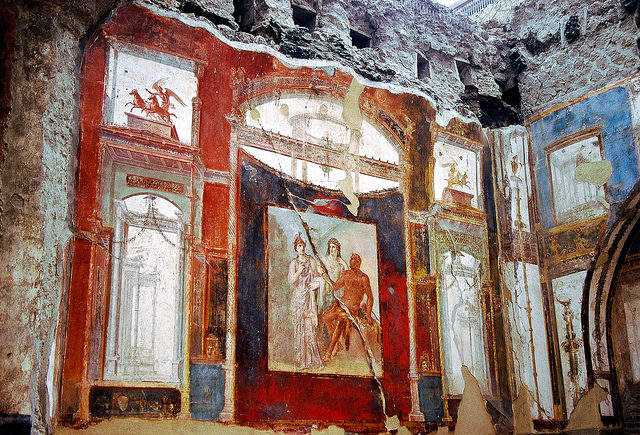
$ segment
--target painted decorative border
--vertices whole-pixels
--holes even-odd
[[[153,178],[131,174],[127,174],[126,179],[126,185],[130,187],[134,187],[146,189],[151,189],[166,192],[177,194],[184,194],[185,188],[184,184]]]
[[[179,389],[104,387],[93,387],[90,392],[89,399],[91,416],[103,418],[126,416],[167,417],[176,417],[181,411],[181,397]]]
[[[558,263],[592,253],[606,228],[607,216],[585,221],[579,222],[555,228],[543,235],[544,257],[552,260],[550,264]]]

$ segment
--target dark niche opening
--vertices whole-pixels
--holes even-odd
[[[351,41],[353,46],[359,49],[367,48],[371,48],[371,37],[355,29],[351,29],[350,32]]]
[[[419,53],[417,53],[417,78],[421,80],[428,79],[431,77],[430,65],[429,61]]]
[[[472,86],[474,85],[473,81],[472,68],[469,62],[463,59],[456,58],[454,61],[460,79],[465,86]]]
[[[234,9],[233,16],[241,31],[249,32],[251,29],[255,21],[255,8],[252,0],[233,0]]]
[[[210,21],[214,24],[219,25],[229,25],[229,20],[226,19],[216,14],[210,10],[204,8],[195,2],[189,1],[185,1],[180,5],[179,10],[184,13],[193,14],[197,17],[202,17]]]
[[[309,8],[299,5],[292,5],[293,13],[293,20],[295,25],[301,27],[306,28],[309,32],[313,32],[315,30],[316,22],[316,12]]]

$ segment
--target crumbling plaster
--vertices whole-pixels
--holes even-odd
[[[248,33],[235,31],[229,26],[222,25],[217,27],[230,40],[267,44],[294,58],[333,60],[352,68],[359,75],[373,82],[388,83],[410,88],[415,92],[424,93],[443,110],[454,109],[463,115],[473,118],[480,117],[480,112],[472,112],[462,99],[466,88],[459,78],[453,58],[465,59],[471,65],[478,94],[501,102],[501,89],[493,78],[490,65],[497,51],[494,45],[487,43],[487,33],[465,17],[459,16],[446,8],[428,1],[408,0],[400,2],[376,2],[366,3],[358,1],[328,0],[321,2],[317,10],[317,25],[313,33],[292,24],[290,1],[272,0],[268,2],[260,2],[261,9],[257,10],[254,23]],[[430,79],[420,80],[416,78],[416,51],[427,55],[433,71]],[[371,48],[358,49],[352,46],[349,35],[350,27],[370,34],[373,43]]]

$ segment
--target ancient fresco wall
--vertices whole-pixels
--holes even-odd
[[[413,97],[364,86],[348,74],[335,70],[291,69],[270,55],[234,49],[200,29],[193,32],[181,22],[157,16],[145,9],[132,4],[121,8],[103,30],[110,37],[95,36],[85,62],[81,125],[84,130],[79,153],[78,236],[75,241],[67,328],[81,333],[68,335],[62,374],[61,418],[68,422],[108,416],[171,416],[183,412],[204,420],[230,419],[256,424],[267,418],[285,425],[314,420],[379,427],[392,415],[404,422],[424,408],[432,421],[442,418],[437,401],[419,399],[413,307],[415,290],[406,279],[409,241],[404,232],[407,218],[403,195],[423,194],[419,182],[406,189],[406,148],[417,148],[419,139],[409,127],[419,119],[431,121],[435,111],[423,100],[404,118],[397,115],[412,103]],[[288,310],[268,310],[283,299],[287,309],[294,302],[285,291],[287,279],[271,281],[289,260],[290,243],[269,255],[262,244],[282,241],[265,218],[265,205],[308,208],[310,202],[330,223],[351,222],[344,232],[331,233],[348,252],[360,254],[362,271],[371,281],[371,293],[363,296],[364,319],[358,328],[371,343],[371,352],[364,348],[353,328],[344,331],[330,351],[333,334],[318,327],[302,342],[319,344],[314,367],[301,364],[294,351],[267,358],[266,344],[282,349],[292,340]],[[171,281],[176,304],[167,310],[174,321],[169,362],[162,375],[139,355],[155,355],[157,324],[147,325],[160,307],[144,298],[159,281],[141,258],[129,256],[129,247],[141,255],[167,245],[180,247],[181,253]],[[432,332],[426,340],[431,354],[424,370],[439,381],[437,340]],[[263,284],[256,284],[269,257],[269,294]],[[173,30],[156,40],[146,31],[159,25]],[[155,249],[141,234],[152,230],[162,234]],[[342,402],[330,404],[326,397],[336,391],[348,391]],[[268,170],[248,156],[235,164],[244,149],[273,168]],[[158,204],[168,200],[180,211],[168,216]],[[153,382],[158,394],[145,398],[145,382]],[[427,328],[436,328],[432,303],[426,305],[432,319]],[[374,229],[363,241],[358,225]],[[323,302],[317,314],[328,314],[332,304]],[[309,405],[309,388],[317,393],[313,407]],[[145,204],[128,206],[137,197]],[[395,192],[385,196],[374,191],[385,190]],[[345,326],[342,316],[333,323]],[[375,358],[370,371],[368,354]],[[283,181],[286,175],[299,181]],[[350,406],[356,400],[363,408]]]
[[[494,407],[501,407],[504,381],[498,366],[504,359],[502,338],[496,338],[496,331],[502,328],[502,318],[496,320],[497,289],[493,284],[495,254],[490,244],[495,226],[493,207],[487,207],[486,198],[493,197],[493,187],[490,181],[490,151],[481,142],[441,132],[434,136],[434,153],[431,165],[433,201],[428,208],[427,223],[430,274],[418,288],[426,294],[425,303],[437,298],[438,316],[438,334],[435,338],[440,341],[440,362],[432,366],[431,371],[441,371],[443,398],[443,420],[461,418],[467,382],[465,376],[473,376],[475,386]],[[433,378],[425,376],[421,383],[421,395],[430,407],[429,414],[441,412],[433,398],[435,384]],[[428,316],[422,323],[428,324]]]
[[[399,194],[360,198],[360,208],[356,217],[343,206],[344,196],[307,188],[283,181],[250,159],[241,159],[242,175],[240,211],[238,306],[238,361],[237,381],[238,417],[239,421],[259,421],[264,419],[350,421],[358,419],[371,423],[379,423],[381,416],[379,393],[370,378],[374,373],[380,377],[386,396],[387,413],[407,416],[410,407],[406,394],[407,389],[408,355],[402,344],[408,339],[406,280],[404,273],[404,249],[402,245],[402,209]],[[362,255],[362,270],[369,278],[373,292],[372,324],[360,323],[373,356],[373,373],[367,365],[362,341],[354,329],[339,344],[339,349],[328,356],[329,336],[322,323],[316,324],[311,335],[302,336],[298,345],[295,330],[291,330],[292,337],[283,342],[280,336],[287,333],[287,323],[296,326],[293,308],[299,291],[289,288],[285,276],[291,277],[290,262],[294,259],[293,242],[298,232],[305,241],[306,252],[325,251],[327,242],[318,237],[330,235],[340,241],[342,254],[347,259],[354,253]],[[286,199],[285,188],[300,201],[312,197],[317,203],[328,202],[338,206],[319,214],[303,213],[300,219]],[[365,234],[343,234],[339,231],[346,225],[368,225],[377,237],[363,245]],[[277,301],[283,299],[283,292],[292,298],[283,311]],[[311,241],[306,235],[299,219],[305,220],[311,229]],[[283,241],[274,234],[286,224],[287,236]],[[333,391],[345,391],[344,398],[327,399]],[[330,309],[317,304],[313,311],[322,315]],[[310,355],[305,359],[295,358],[297,352]],[[273,269],[284,261],[284,270]],[[285,208],[265,208],[269,204]],[[287,219],[287,215],[296,218],[292,223]],[[329,235],[326,229],[336,227]],[[372,270],[378,260],[378,270]],[[350,289],[344,288],[345,296]]]
[[[338,38],[312,38],[292,27],[290,2],[262,4],[257,12],[252,33],[236,33],[232,2],[190,2],[184,5],[167,2],[153,7],[158,12],[185,20],[195,25],[188,32],[171,20],[156,21],[148,16],[125,13],[107,15],[114,3],[71,4],[53,1],[42,11],[38,6],[12,2],[9,8],[21,19],[17,32],[16,62],[13,71],[11,112],[3,138],[15,153],[3,155],[3,243],[13,272],[6,274],[8,286],[17,291],[16,310],[6,321],[7,343],[16,343],[16,348],[9,349],[11,373],[34,373],[30,381],[28,375],[12,376],[7,384],[15,397],[7,407],[8,411],[30,413],[29,402],[34,403],[38,428],[47,407],[39,403],[45,396],[45,373],[50,370],[49,390],[55,390],[60,359],[48,361],[47,355],[56,355],[64,345],[64,334],[60,334],[58,346],[51,352],[59,306],[70,306],[69,323],[78,332],[92,325],[89,339],[92,343],[105,318],[87,318],[85,289],[94,285],[93,301],[104,298],[103,287],[109,283],[95,279],[110,267],[107,255],[99,266],[76,265],[74,283],[66,301],[58,284],[64,283],[65,245],[71,234],[71,221],[82,235],[72,243],[79,253],[102,258],[111,248],[108,244],[114,216],[112,197],[151,190],[174,196],[194,222],[193,234],[201,240],[206,264],[226,260],[228,205],[228,153],[221,152],[230,132],[228,121],[207,108],[228,104],[232,87],[214,85],[229,79],[230,69],[205,67],[197,72],[197,94],[203,106],[200,120],[188,119],[194,107],[194,78],[180,81],[191,84],[191,90],[181,90],[179,85],[162,82],[175,71],[151,63],[149,68],[133,66],[118,70],[110,44],[87,33],[88,29],[107,21],[106,35],[124,46],[135,47],[141,63],[174,57],[188,63],[207,58],[211,65],[230,60],[223,43],[211,51],[204,50],[202,41],[209,41],[202,28],[215,29],[231,40],[263,43],[295,57],[322,58],[348,64],[372,82],[391,82],[436,93],[442,107],[467,111],[456,96],[465,91],[452,59],[472,49],[471,74],[482,94],[499,99],[498,89],[488,73],[485,49],[479,33],[466,23],[462,23],[473,35],[474,43],[456,33],[456,50],[440,29],[430,31],[433,43],[422,41],[426,27],[419,23],[397,38],[390,29],[403,20],[405,10],[385,5],[366,11],[343,4],[332,4],[319,11],[319,34]],[[105,121],[115,127],[126,127],[131,114],[145,118],[143,108],[132,109],[135,101],[126,99],[134,89],[147,101],[155,92],[158,104],[168,88],[181,99],[169,98],[178,141],[189,146],[201,146],[200,158],[206,170],[191,181],[189,177],[170,175],[158,177],[150,168],[108,162],[109,157],[99,153],[97,125]],[[426,20],[453,29],[462,21],[441,7],[416,5],[416,12]],[[77,351],[65,371],[73,377],[81,377],[84,370],[96,377],[96,364],[83,368],[82,339],[87,337],[68,338]],[[426,81],[416,80],[414,48],[430,54],[433,71],[441,73]],[[373,48],[360,50],[352,47],[348,32],[352,26],[364,31],[367,24],[375,42]],[[264,55],[247,55],[243,61],[251,75],[272,62]],[[37,338],[36,357],[32,359],[30,338],[14,336],[32,325],[48,337]],[[124,74],[138,75],[143,81],[135,84],[114,80],[107,72],[111,68]],[[76,180],[73,166],[75,145],[82,140]],[[418,99],[430,117],[419,121],[428,126],[434,113],[422,97]],[[198,120],[201,129],[195,138],[185,129]],[[288,29],[271,33],[269,19]],[[208,317],[211,301],[194,314]],[[220,340],[219,325],[211,325],[208,331]],[[191,211],[187,194],[201,199]],[[87,353],[97,359],[101,351],[95,346]],[[79,188],[77,201],[72,198],[74,179]],[[51,394],[50,409],[57,409],[56,394]],[[424,146],[422,140],[409,142],[414,149]],[[421,177],[415,176],[415,192],[420,191]],[[146,121],[143,128],[164,128]],[[45,133],[40,132],[41,119],[46,119]],[[189,33],[189,45],[178,35]],[[206,201],[214,212],[200,208]],[[40,261],[41,252],[46,252],[46,261]],[[442,122],[446,124],[451,115],[445,115]],[[308,45],[307,50],[290,50]],[[26,264],[38,264],[33,271]],[[90,241],[80,241],[90,233]],[[428,17],[445,17],[434,21]],[[28,320],[32,312],[36,321]]]
[[[564,383],[564,391],[567,409],[567,413],[571,414],[578,401],[588,388],[586,370],[582,369],[586,366],[584,347],[579,332],[583,330],[581,319],[577,314],[581,311],[582,293],[586,271],[582,271],[552,279],[552,289],[554,293],[556,320],[558,338],[561,348],[560,358]]]
[[[543,262],[542,276],[546,276],[547,304],[553,314],[546,324],[551,326],[550,355],[555,397],[561,397],[566,414],[570,416],[581,398],[592,385],[586,381],[592,367],[606,374],[609,366],[601,362],[602,347],[593,332],[598,328],[597,297],[593,293],[590,271],[599,269],[596,255],[609,248],[605,247],[606,236],[626,212],[622,212],[633,193],[638,176],[637,143],[634,132],[635,124],[633,83],[632,79],[618,85],[603,89],[569,105],[562,106],[533,118],[530,123],[532,153],[536,160],[534,165],[540,223],[537,236],[542,238],[540,257]],[[598,404],[601,415],[610,416],[615,413],[610,395]],[[606,375],[595,375],[596,380],[611,395],[612,389],[611,378]]]
[[[503,397],[505,405],[528,390],[531,419],[565,419],[587,386],[583,367],[602,353],[588,355],[577,331],[592,326],[581,314],[580,283],[587,279],[595,245],[638,178],[638,79],[584,97],[585,93],[630,75],[637,67],[632,16],[608,0],[573,10],[567,1],[518,8],[484,30],[428,2],[376,3],[367,8],[357,2],[325,2],[319,9],[316,33],[292,25],[293,6],[287,0],[261,4],[240,20],[230,2],[127,4],[108,16],[112,2],[85,4],[10,4],[10,13],[0,9],[8,33],[0,35],[11,46],[12,15],[17,17],[10,114],[5,116],[6,86],[0,98],[0,126],[7,120],[2,156],[2,249],[7,265],[1,277],[9,299],[2,326],[3,376],[1,412],[33,415],[34,431],[45,431],[46,420],[56,414],[70,422],[108,416],[174,416],[188,411],[199,420],[233,419],[233,407],[245,423],[273,417],[292,422],[318,417],[348,423],[364,420],[381,429],[385,414],[433,422],[455,416],[463,387],[461,365],[466,362],[487,398]],[[274,168],[292,177],[284,183],[334,219],[357,216],[348,206],[332,209],[334,195],[353,208],[357,200],[361,218],[377,228],[377,273],[372,261],[362,270],[379,284],[372,296],[375,316],[368,335],[381,341],[374,351],[387,400],[384,409],[367,370],[344,368],[317,373],[268,365],[269,298],[253,267],[265,263],[263,215],[241,191],[262,176],[274,180],[254,195],[259,201],[290,207]],[[103,354],[116,358],[109,299],[117,287],[118,246],[139,234],[118,237],[118,202],[138,193],[167,199],[182,211],[184,246],[175,227],[155,247],[184,247],[184,260],[174,264],[177,289],[171,312],[184,314],[171,346],[178,357],[149,396],[141,385],[116,386],[103,376]],[[522,132],[518,130],[488,157],[476,122],[493,126],[518,121],[518,101],[511,53],[516,47],[529,67],[518,78],[526,114],[540,113],[529,121],[533,155],[528,155]],[[272,139],[293,155],[300,134],[306,137],[305,150],[268,168],[246,156],[253,166],[237,167],[229,142],[265,151]],[[337,390],[349,390],[363,408],[350,408],[345,401],[332,411],[322,401]],[[578,15],[581,37],[569,43],[563,28],[569,15]],[[313,409],[305,408],[306,396],[287,409],[285,395],[315,392]],[[371,47],[357,48],[349,35],[351,29],[372,40]],[[252,222],[257,248],[239,249]],[[430,77],[417,77],[418,53],[426,60]],[[153,273],[138,273],[144,292],[150,291]],[[340,161],[345,145],[356,158],[357,167]],[[396,142],[402,153],[384,153],[378,144]],[[389,197],[362,192],[397,188]],[[336,193],[347,175],[352,177],[349,189]],[[363,348],[350,350],[362,364]],[[254,130],[232,128],[241,120]],[[314,112],[314,119],[297,116],[305,110]],[[137,218],[155,217],[140,208]],[[542,113],[554,103],[570,104]],[[356,147],[355,129],[365,138]],[[142,333],[141,343],[157,343]]]
[[[500,257],[499,272],[504,314],[509,319],[506,328],[507,359],[504,363],[510,366],[510,389],[514,402],[526,404],[527,410],[514,411],[515,426],[530,424],[531,419],[546,420],[554,418],[554,396],[552,372],[554,364],[549,352],[548,337],[552,332],[546,315],[549,297],[546,287],[542,286],[540,263],[535,236],[535,188],[530,163],[530,147],[529,136],[523,127],[512,127],[492,132],[494,162],[496,210],[498,225]]]
[[[613,89],[583,100],[530,122],[533,149],[536,160],[536,175],[539,199],[541,204],[551,204],[557,191],[562,197],[561,186],[566,187],[566,183],[561,182],[552,185],[553,177],[550,162],[558,149],[574,155],[568,163],[574,171],[574,180],[585,183],[587,187],[581,187],[582,204],[595,203],[595,216],[602,215],[608,208],[624,199],[638,177],[638,166],[632,129],[628,92],[624,86],[618,86]],[[558,224],[559,212],[550,207],[540,207],[543,228],[547,231]],[[586,148],[566,148],[571,145],[579,142],[583,137],[578,134],[584,134],[585,139],[601,137],[602,145],[590,145]],[[579,221],[593,216],[581,214],[583,209],[577,203],[569,209],[574,211],[572,222]],[[593,187],[598,189],[607,183],[607,193],[602,197],[603,190],[594,190],[592,194],[584,192]],[[593,148],[600,156],[581,156],[581,152],[589,151]],[[580,164],[587,174],[583,179],[578,170]],[[611,174],[607,180],[602,177]]]

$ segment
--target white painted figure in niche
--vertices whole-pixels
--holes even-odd
[[[434,187],[436,200],[459,203],[477,208],[481,205],[478,200],[479,192],[478,176],[479,172],[479,160],[478,153],[473,149],[471,144],[467,147],[451,144],[440,138],[434,146],[434,154],[436,161],[434,172]]]
[[[112,41],[110,49],[105,84],[104,123],[123,126],[148,132],[179,141],[185,144],[191,144],[192,138],[193,107],[192,102],[197,95],[198,82],[195,73],[195,62],[172,55],[117,41]]]
[[[582,271],[551,280],[554,294],[557,330],[560,347],[560,356],[564,382],[565,398],[568,412],[571,413],[578,401],[587,390],[587,383],[586,362],[582,337],[581,310],[584,281],[586,277],[586,271]]]
[[[335,283],[336,295],[351,304],[352,316],[359,325],[371,350],[375,374],[382,375],[382,352],[378,274],[377,231],[375,225],[341,218],[330,217],[308,212],[299,215],[293,210],[271,206],[267,208],[267,346],[269,370],[302,373],[372,376],[367,361],[366,349],[356,328],[345,322],[340,325],[332,351],[327,355],[338,322],[324,322],[323,315],[336,307],[329,280]],[[362,292],[346,279],[348,274],[366,276],[369,286]],[[317,251],[327,247],[329,254],[312,257],[311,240]],[[346,256],[360,259],[348,265],[342,258]],[[311,241],[300,221],[301,216],[308,228]],[[317,359],[325,355],[323,363]],[[347,316],[337,319],[344,321]]]
[[[466,252],[450,251],[441,256],[439,264],[442,276],[442,284],[440,290],[442,295],[443,311],[442,329],[447,389],[450,394],[461,394],[465,384],[459,375],[462,365],[466,365],[480,383],[483,392],[487,393],[489,389],[489,381],[485,341],[484,314],[480,297],[481,292],[480,273],[480,261]]]
[[[604,185],[612,173],[611,162],[604,160],[599,138],[598,136],[593,136],[553,151],[549,155],[549,164],[551,176],[556,223],[561,224],[599,216],[608,212],[609,205],[606,200]]]
[[[290,306],[291,320],[294,330],[294,342],[295,356],[297,367],[302,370],[309,369],[323,368],[324,364],[320,354],[317,338],[318,322],[318,312],[316,299],[318,290],[324,283],[320,272],[320,268],[315,259],[305,253],[306,244],[298,234],[293,245],[297,256],[291,261],[288,276],[288,280],[293,290]]]

